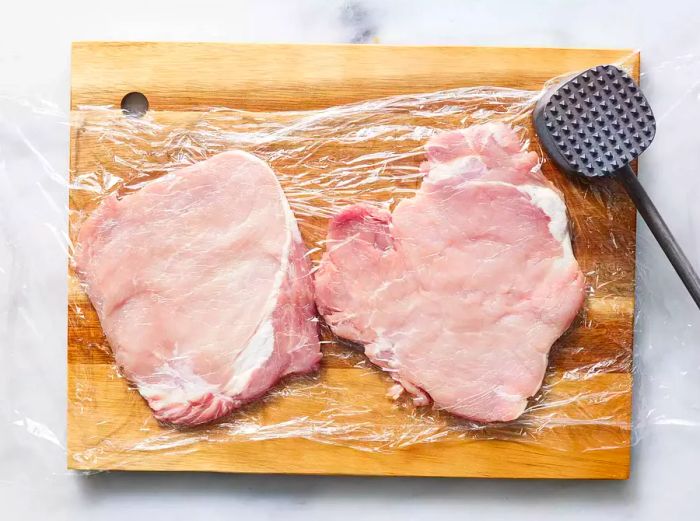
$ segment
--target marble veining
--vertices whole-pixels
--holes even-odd
[[[377,27],[373,19],[371,12],[360,2],[348,2],[341,6],[341,22],[352,31],[352,35],[348,42],[352,43],[370,43],[377,35]]]

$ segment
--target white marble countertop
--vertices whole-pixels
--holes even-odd
[[[644,226],[640,226],[638,246],[639,267],[635,405],[636,435],[631,479],[626,482],[570,482],[245,476],[223,475],[107,473],[90,477],[65,471],[65,248],[68,133],[64,123],[69,100],[69,55],[71,40],[131,40],[329,42],[641,48],[645,87],[659,120],[657,139],[642,161],[640,177],[693,261],[700,266],[700,178],[698,171],[700,100],[700,4],[694,1],[501,1],[300,1],[294,2],[148,1],[125,0],[107,5],[92,1],[46,2],[27,0],[4,4],[0,40],[0,429],[0,515],[5,519],[117,519],[159,516],[172,520],[204,518],[306,519],[332,515],[336,519],[440,519],[450,517],[508,519],[691,519],[697,517],[697,469],[700,465],[700,315]],[[43,99],[42,115],[31,109]]]

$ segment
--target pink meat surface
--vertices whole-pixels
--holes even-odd
[[[401,200],[392,213],[366,204],[345,208],[329,225],[327,250],[316,274],[316,300],[320,313],[337,335],[361,344],[370,360],[387,372],[411,395],[419,406],[432,400],[436,407],[479,422],[510,421],[520,416],[542,383],[551,346],[570,325],[584,299],[583,276],[571,251],[565,205],[561,195],[539,172],[537,154],[525,150],[516,132],[509,125],[493,123],[437,135],[428,142],[423,185],[413,198]]]
[[[161,177],[132,194],[119,199],[114,194],[105,199],[80,229],[76,250],[75,267],[98,314],[118,365],[147,401],[157,419],[173,424],[194,425],[212,421],[259,397],[285,375],[313,371],[321,358],[309,261],[296,222],[274,173],[263,161],[245,152],[231,151]]]

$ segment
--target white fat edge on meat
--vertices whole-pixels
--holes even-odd
[[[286,239],[282,250],[280,267],[274,279],[272,291],[262,314],[262,320],[256,327],[255,332],[246,345],[239,353],[234,362],[232,376],[225,388],[226,393],[233,396],[241,393],[249,383],[255,372],[266,363],[273,354],[275,339],[272,317],[283,282],[288,271],[292,241],[302,241],[301,236],[294,216],[279,182],[271,168],[265,162],[253,155],[242,151],[237,151],[240,155],[265,167],[275,179],[277,187],[283,206],[287,228]]]
[[[157,383],[135,379],[140,393],[157,412],[173,404],[183,405],[196,400],[209,393],[216,394],[220,393],[218,387],[194,372],[189,359],[175,357],[164,361],[154,372],[153,377],[160,377]]]
[[[226,384],[226,393],[235,396],[242,393],[250,381],[255,371],[262,367],[267,360],[272,356],[274,348],[274,330],[271,318],[269,317],[260,324],[259,324],[254,334],[250,339],[244,349],[240,351],[233,364],[233,372],[231,380]]]
[[[517,185],[501,181],[482,181],[477,178],[469,178],[464,181],[469,184],[499,185],[515,188],[522,193],[528,196],[532,203],[545,213],[550,219],[548,228],[552,236],[562,245],[563,253],[560,263],[567,263],[574,259],[571,243],[568,223],[566,206],[561,196],[553,189],[547,186],[533,184]],[[451,161],[440,163],[430,168],[427,179],[430,183],[436,183],[464,173],[468,171],[484,171],[488,169],[478,156],[460,156]]]
[[[548,227],[551,234],[561,244],[563,251],[563,255],[560,262],[568,263],[574,259],[569,230],[566,206],[561,196],[552,189],[548,187],[539,185],[515,185],[520,192],[529,196],[534,205],[541,209],[550,219]]]
[[[560,243],[562,247],[562,255],[556,264],[567,264],[574,259],[571,243],[568,222],[566,205],[560,195],[553,189],[545,186],[528,184],[524,185],[518,185],[497,181],[469,181],[473,184],[496,185],[506,186],[514,188],[529,198],[533,205],[540,209],[549,219],[548,228],[550,233],[556,241]]]

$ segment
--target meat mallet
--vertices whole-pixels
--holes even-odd
[[[649,147],[655,135],[656,124],[651,107],[637,84],[626,72],[612,65],[602,65],[583,72],[544,94],[537,104],[533,114],[534,125],[543,147],[557,166],[569,174],[593,178],[611,176],[623,186],[688,290],[696,304],[700,308],[700,279],[633,171],[629,164]]]

